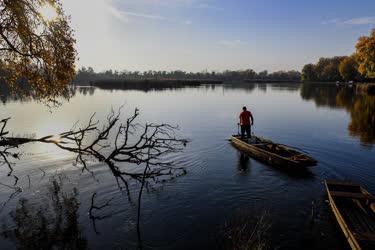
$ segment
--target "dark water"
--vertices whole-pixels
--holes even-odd
[[[344,249],[348,246],[327,204],[323,181],[327,178],[349,180],[359,183],[375,194],[375,157],[373,144],[375,140],[375,96],[358,96],[353,89],[340,89],[330,85],[270,85],[239,84],[235,85],[209,85],[193,88],[154,90],[109,90],[78,88],[73,97],[51,113],[44,105],[33,101],[8,100],[0,107],[1,117],[12,117],[7,128],[15,134],[43,136],[69,130],[77,120],[84,124],[95,111],[97,119],[104,120],[110,109],[125,105],[121,116],[125,119],[137,106],[141,111],[141,121],[166,122],[180,125],[179,135],[192,140],[184,151],[170,157],[179,165],[186,168],[187,174],[162,184],[157,184],[143,195],[141,230],[142,241],[144,249],[199,249],[224,248],[223,238],[225,225],[235,217],[256,218],[266,210],[271,226],[264,238],[270,249]],[[137,247],[136,219],[137,211],[136,199],[140,185],[133,183],[130,188],[130,202],[128,193],[119,190],[115,180],[105,164],[97,163],[90,167],[95,173],[95,179],[88,173],[72,165],[74,156],[50,145],[32,144],[22,148],[23,155],[14,165],[15,173],[19,178],[18,184],[22,189],[9,198],[13,191],[14,177],[7,177],[8,169],[2,165],[0,172],[0,197],[2,202],[0,221],[2,230],[1,249],[8,249],[46,242],[46,239],[69,242],[67,247],[78,246],[96,249],[132,249]],[[230,145],[227,139],[232,134],[237,132],[237,117],[243,105],[247,105],[254,115],[255,120],[254,133],[290,145],[310,153],[320,163],[309,171],[298,173],[288,172],[265,165],[243,155]],[[96,233],[88,214],[93,192],[99,205],[111,199],[109,204],[95,214],[104,218],[96,221]],[[36,236],[31,233],[44,216],[49,225],[44,236]],[[59,195],[65,198],[64,208],[46,205],[50,199]],[[69,226],[59,225],[58,213],[70,218]],[[53,181],[63,184],[63,192],[51,188]],[[73,188],[77,188],[77,193],[73,195]]]

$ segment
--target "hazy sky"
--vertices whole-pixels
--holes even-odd
[[[72,19],[72,25],[75,30],[79,58],[78,66],[91,66],[99,72],[106,69],[129,70],[172,70],[179,69],[189,71],[236,69],[252,68],[257,71],[266,69],[270,71],[295,69],[300,70],[304,64],[314,62],[320,57],[352,54],[357,38],[361,35],[368,35],[375,26],[375,0],[316,0],[312,1],[292,0],[62,0],[63,6]]]

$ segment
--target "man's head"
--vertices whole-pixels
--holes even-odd
[[[247,110],[246,106],[243,106],[242,110],[243,108],[243,111],[245,111]]]

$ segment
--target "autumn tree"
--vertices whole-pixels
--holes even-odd
[[[302,70],[302,80],[305,81],[313,81],[317,80],[317,76],[315,68],[316,68],[314,64],[308,64],[304,66]]]
[[[316,64],[309,64],[305,65],[302,71],[302,80],[307,81],[320,81],[324,82],[326,81],[330,82],[343,80],[342,79],[342,78],[339,71],[339,66],[341,62],[345,57],[339,56],[334,56],[336,57],[328,58],[320,58]]]
[[[339,66],[339,71],[342,78],[347,81],[354,80],[358,79],[358,66],[354,54],[353,56],[347,57],[342,60]]]
[[[53,100],[62,93],[66,91],[67,87],[75,75],[75,64],[76,58],[75,41],[71,27],[69,17],[64,13],[60,0],[0,0],[0,68],[2,72],[0,84],[5,85],[14,92],[25,94],[32,94],[44,100]],[[50,18],[45,17],[46,12],[50,12],[55,15]]]
[[[356,48],[357,60],[359,64],[359,72],[363,75],[368,78],[375,78],[375,29],[373,29],[371,35],[369,36],[364,36],[360,37],[356,45]]]

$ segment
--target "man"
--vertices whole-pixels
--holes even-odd
[[[251,138],[251,125],[253,125],[254,119],[251,112],[247,110],[247,109],[245,106],[241,109],[243,109],[239,117],[240,118],[241,134],[241,139],[244,139],[245,132],[246,132],[247,138]],[[251,117],[251,122],[250,120]]]

